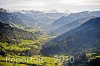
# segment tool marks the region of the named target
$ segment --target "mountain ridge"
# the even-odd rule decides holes
[[[86,17],[75,21],[68,24],[66,24],[51,32],[50,31],[50,35],[57,35],[57,36],[69,31],[77,27],[86,22],[90,19],[94,18],[96,17],[92,16],[90,17]]]
[[[56,30],[61,27],[65,25],[66,23],[66,25],[75,21],[79,20],[83,18],[95,16],[93,17],[100,17],[100,11],[92,11],[94,12],[85,11],[83,12],[75,13],[71,13],[71,14],[67,16],[63,16],[59,19],[55,21],[49,26],[48,33],[49,33]]]
[[[64,55],[68,54],[72,55],[82,52],[83,48],[85,51],[85,49],[89,50],[88,49],[92,48],[92,50],[93,50],[98,47],[99,49],[99,45],[98,45],[100,42],[100,34],[99,36],[100,32],[100,29],[99,31],[100,25],[100,17],[96,17],[98,18],[94,18],[87,21],[87,22],[76,28],[71,30],[71,31],[65,33],[53,39],[45,45],[44,44],[43,50],[44,51],[42,51],[44,55],[49,55],[62,54],[66,54]]]

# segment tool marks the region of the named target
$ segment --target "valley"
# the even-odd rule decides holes
[[[17,11],[11,12],[8,10],[1,8],[0,11],[0,66],[94,66],[99,63],[100,59],[100,17],[100,11],[96,11],[90,12],[86,11],[77,13],[65,14],[67,13],[46,13],[38,11]]]

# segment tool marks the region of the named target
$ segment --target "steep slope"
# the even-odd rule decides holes
[[[54,21],[65,15],[66,14],[60,13],[45,13],[40,11],[36,11],[30,10],[32,11],[23,11],[18,13],[26,15],[29,19],[29,17],[33,19],[34,19],[33,22],[34,24],[28,24],[30,25],[34,25],[39,27],[43,27],[47,25],[52,23]],[[18,15],[15,11],[14,13],[19,16],[21,15]],[[32,21],[32,20],[31,19],[31,21]],[[31,22],[30,21],[30,23],[31,23]],[[36,23],[34,23],[34,22],[35,22]]]
[[[34,16],[32,19],[32,17],[25,14],[26,13],[16,12],[11,13],[15,15],[26,25],[29,26],[36,26],[37,21],[38,20],[34,19]]]
[[[86,17],[89,17],[90,15],[88,11],[84,12],[76,13],[73,13],[71,14],[66,17],[67,16],[64,16],[57,20],[53,23],[51,25],[52,28],[55,29],[56,29],[64,25],[72,22]]]
[[[54,21],[58,19],[63,16],[65,16],[65,14],[61,13],[47,13],[36,11],[30,11],[32,10],[28,11],[15,11],[11,12],[8,10],[1,8],[0,9],[0,21],[2,21],[2,22],[10,24],[10,25],[14,26],[18,25],[16,26],[31,26],[32,27],[33,26],[38,27],[42,29],[43,27],[48,25],[52,23]]]
[[[96,17],[98,18],[94,18],[87,21],[87,22],[76,28],[71,30],[71,31],[65,33],[55,38],[49,42],[45,45],[44,46],[42,52],[44,55],[49,55],[62,54],[66,54],[64,55],[68,54],[73,55],[84,51],[85,53],[85,50],[90,50],[91,48],[91,51],[98,50],[100,50],[100,44],[99,46],[100,40],[100,28],[99,30],[100,26],[100,17]]]
[[[17,40],[22,40],[20,39],[27,40],[35,40],[36,39],[36,35],[30,32],[24,31],[24,30],[13,27],[12,27],[8,24],[7,24],[0,22],[0,33],[5,36],[6,36],[11,39],[14,40],[14,39]]]
[[[100,11],[92,11],[94,12],[83,11],[85,12],[73,13],[66,17],[62,17],[53,23],[52,25],[64,25],[72,22],[79,19],[92,16],[100,17]]]
[[[85,12],[73,13],[71,14],[66,17],[64,16],[57,20],[53,23],[51,24],[49,30],[47,30],[51,32],[65,25],[66,23],[66,25],[75,21],[79,20],[83,18],[94,16],[96,17],[100,17],[100,11],[96,11],[92,12],[84,11]]]
[[[0,11],[0,21],[4,23],[7,23],[13,26],[16,24],[16,25],[20,25],[25,26],[25,25],[22,20],[18,18],[18,16],[11,13],[6,10],[1,8]]]
[[[48,24],[49,23],[51,23],[57,19],[61,17],[67,15],[63,13],[47,13],[43,12],[39,11],[41,12],[37,11],[28,11],[26,14],[30,16],[35,18],[36,19],[40,21],[41,19],[42,21],[40,22]],[[49,20],[51,21],[46,21]]]
[[[7,24],[0,22],[0,55],[4,56],[9,55],[15,55],[24,56],[22,55],[26,56],[30,56],[35,55],[40,53],[40,50],[42,46],[43,45],[45,40],[46,40],[47,37],[45,33],[38,31],[34,32],[36,31],[33,32],[32,30],[32,32],[27,30],[23,30],[15,27],[12,27],[8,24]]]
[[[75,28],[86,22],[92,18],[95,18],[93,17],[85,17],[87,18],[83,18],[70,23],[60,27],[57,29],[51,32],[50,31],[50,35],[56,35],[57,36],[62,34]]]

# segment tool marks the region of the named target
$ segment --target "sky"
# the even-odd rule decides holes
[[[57,10],[59,12],[63,12],[67,11],[72,12],[87,11],[96,11],[100,10],[100,0],[0,0],[0,8],[12,9],[13,11],[13,9],[18,10],[28,10],[43,11],[52,11],[53,9],[53,11]]]

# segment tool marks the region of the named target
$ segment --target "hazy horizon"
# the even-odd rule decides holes
[[[68,1],[64,0],[0,0],[0,8],[4,8],[14,10],[28,10],[43,11],[52,11],[63,12],[67,11],[68,12],[74,12],[89,11],[99,11],[100,9],[100,0],[72,0]]]

